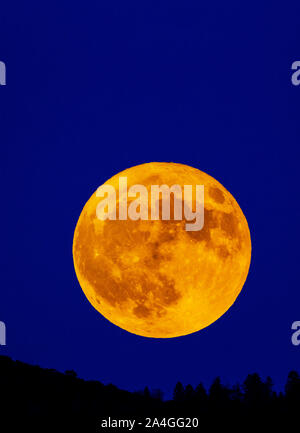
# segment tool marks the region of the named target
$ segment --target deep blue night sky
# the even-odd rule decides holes
[[[7,325],[7,347],[0,346],[0,352],[22,361],[60,370],[73,369],[82,377],[113,383],[121,388],[136,390],[148,385],[169,392],[178,380],[195,385],[202,381],[207,385],[219,374],[225,383],[233,384],[254,371],[271,376],[276,384],[281,388],[290,369],[300,369],[300,348],[291,344],[291,323],[300,319],[299,228],[299,134],[300,88],[291,85],[291,63],[300,59],[299,2],[222,2],[172,1],[65,2],[5,2],[0,11],[0,59],[7,65],[7,87],[0,87],[1,200],[1,266],[0,319]],[[131,166],[152,161],[171,161],[191,165],[215,177],[234,195],[247,217],[252,237],[253,256],[249,276],[241,294],[232,308],[218,321],[204,330],[188,336],[167,340],[149,339],[130,334],[113,325],[96,312],[86,299],[76,279],[72,258],[72,241],[75,225],[84,204],[97,187],[114,174]]]

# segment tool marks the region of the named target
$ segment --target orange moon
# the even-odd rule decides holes
[[[183,185],[204,185],[204,227],[198,231],[185,231],[186,220],[168,220],[99,220],[96,215],[96,209],[101,199],[94,193],[87,202],[82,211],[75,229],[73,244],[73,257],[76,274],[82,290],[93,307],[112,323],[129,332],[146,337],[167,338],[182,336],[201,330],[214,322],[227,311],[235,301],[243,286],[249,270],[251,255],[251,242],[249,229],[245,216],[233,196],[215,179],[195,168],[183,164],[157,162],[139,165],[128,169],[114,176],[105,183],[114,186],[118,196],[119,176],[127,177],[128,189],[132,185],[140,184],[146,186],[150,196],[151,185]]]

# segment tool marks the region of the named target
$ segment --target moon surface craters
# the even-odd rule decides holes
[[[170,220],[162,220],[162,202],[156,203],[159,208],[160,219],[156,221],[150,220],[113,220],[99,221],[96,216],[96,210],[99,200],[95,193],[90,197],[81,214],[74,233],[73,250],[75,270],[80,284],[87,298],[100,313],[113,323],[130,332],[147,337],[167,338],[185,335],[199,330],[211,324],[227,311],[234,302],[241,290],[248,274],[251,256],[251,239],[246,219],[234,198],[222,185],[210,176],[194,168],[180,164],[168,163],[150,163],[130,168],[112,177],[105,183],[112,185],[118,190],[119,177],[127,177],[129,187],[136,184],[145,185],[149,193],[151,185],[204,185],[204,225],[201,231],[186,231],[186,219],[175,220],[172,210],[178,198],[171,195],[171,209]],[[117,202],[116,215],[120,214]]]

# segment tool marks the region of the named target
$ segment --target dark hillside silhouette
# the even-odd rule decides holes
[[[205,426],[220,425],[218,426],[230,425],[232,429],[243,429],[247,426],[271,426],[293,422],[295,415],[299,409],[300,397],[300,377],[296,371],[289,372],[284,392],[274,393],[272,380],[268,377],[264,382],[257,373],[248,375],[243,384],[230,387],[223,385],[220,378],[216,378],[207,391],[201,382],[195,389],[192,385],[183,386],[179,381],[175,386],[172,400],[163,401],[161,390],[152,390],[147,387],[141,392],[128,392],[111,385],[104,385],[97,381],[86,381],[77,377],[77,373],[70,369],[64,373],[29,365],[0,355],[0,428],[7,420],[11,426],[16,423],[26,431],[30,428],[37,427],[44,431],[55,425],[55,431],[75,431],[98,432],[101,421],[106,418],[143,420],[147,417],[161,418],[195,417],[199,419],[198,430]],[[154,427],[149,431],[163,430]],[[135,427],[135,431],[143,429],[140,427]]]

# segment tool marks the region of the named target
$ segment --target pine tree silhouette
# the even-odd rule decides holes
[[[53,428],[59,424],[61,431],[97,431],[96,427],[99,419],[110,416],[119,419],[148,416],[159,417],[197,417],[201,422],[202,431],[216,428],[224,431],[225,426],[240,431],[250,426],[268,431],[280,427],[283,431],[296,430],[291,423],[296,420],[300,402],[300,375],[295,371],[291,371],[288,375],[284,391],[278,394],[274,391],[272,379],[268,376],[264,382],[257,373],[248,375],[242,386],[238,384],[232,387],[224,386],[218,376],[212,383],[208,392],[201,382],[195,389],[190,384],[183,386],[181,382],[177,383],[174,389],[173,400],[164,401],[161,390],[150,391],[148,387],[138,393],[123,391],[112,385],[104,385],[97,381],[86,381],[78,378],[74,370],[67,370],[64,374],[51,369],[43,369],[37,366],[31,366],[0,355],[0,384],[1,388],[0,399],[1,420],[3,424],[6,416],[10,423],[21,421],[20,431],[26,431],[35,423],[42,425],[53,423]]]
[[[175,387],[174,390],[173,396],[173,400],[176,402],[183,402],[184,400],[185,393],[184,392],[184,388],[181,382],[178,382]]]

